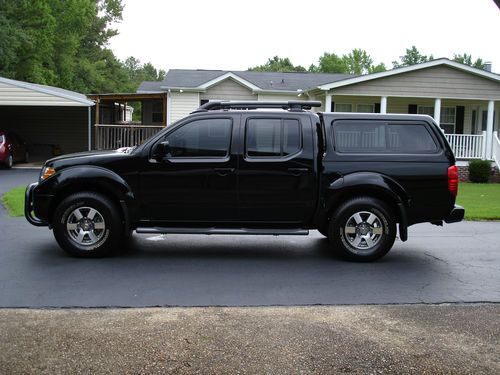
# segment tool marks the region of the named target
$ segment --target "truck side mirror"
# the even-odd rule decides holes
[[[170,146],[168,140],[161,142],[158,143],[153,147],[152,158],[158,161],[160,161],[166,156],[170,154]]]

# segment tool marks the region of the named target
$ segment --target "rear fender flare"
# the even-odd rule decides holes
[[[402,186],[396,181],[390,177],[381,174],[370,172],[358,172],[343,176],[330,183],[327,189],[327,194],[325,207],[327,212],[332,212],[335,206],[346,197],[351,196],[356,196],[365,195],[369,196],[389,198],[392,202],[389,202],[394,209],[400,223],[406,223],[406,210],[411,203],[410,198]]]

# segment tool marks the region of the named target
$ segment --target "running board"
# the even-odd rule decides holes
[[[165,227],[140,227],[136,229],[136,233],[149,234],[195,234],[218,235],[224,234],[235,235],[308,235],[310,230],[304,229],[264,229],[242,228],[187,228]]]

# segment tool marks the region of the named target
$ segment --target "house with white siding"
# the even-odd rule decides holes
[[[270,101],[303,99],[319,100],[323,103],[320,111],[350,112],[415,113],[431,115],[444,131],[459,160],[467,160],[476,158],[494,160],[500,165],[500,142],[498,138],[500,127],[500,75],[484,70],[478,69],[446,59],[439,59],[416,65],[389,70],[384,72],[357,76],[341,74],[292,73],[241,71],[191,70],[170,70],[162,82],[142,82],[137,93],[167,93],[167,124],[175,122],[210,100],[249,100]]]

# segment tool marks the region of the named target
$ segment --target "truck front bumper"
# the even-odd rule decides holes
[[[38,183],[33,183],[28,185],[25,192],[25,199],[24,214],[26,218],[29,223],[35,226],[48,226],[48,223],[46,221],[42,220],[35,216],[34,201],[34,193],[33,195],[34,190],[38,185]]]
[[[456,204],[449,214],[444,220],[446,223],[450,223],[459,222],[463,220],[465,212],[464,208]]]

